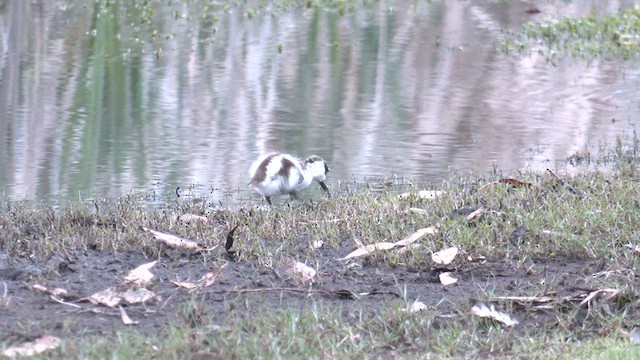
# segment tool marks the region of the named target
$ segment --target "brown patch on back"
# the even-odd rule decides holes
[[[277,174],[285,178],[289,177],[290,173],[290,170],[295,167],[295,164],[290,160],[286,158],[282,158],[282,165],[280,169]],[[300,176],[299,183],[303,180]]]
[[[269,155],[266,157],[264,159],[259,165],[256,170],[249,184],[252,186],[256,186],[260,183],[264,181],[266,179],[266,175],[267,167],[270,162],[277,154],[273,154]]]

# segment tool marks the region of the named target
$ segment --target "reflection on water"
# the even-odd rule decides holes
[[[225,192],[246,189],[249,165],[260,154],[274,149],[305,156],[316,153],[331,162],[331,181],[396,176],[436,181],[451,171],[486,171],[495,166],[504,170],[555,168],[557,161],[630,131],[640,117],[637,97],[640,72],[635,64],[604,61],[559,60],[550,62],[533,50],[527,57],[499,51],[505,31],[517,31],[524,22],[548,17],[610,12],[633,5],[633,1],[601,1],[549,2],[539,5],[541,13],[531,15],[523,2],[384,2],[346,14],[313,9],[260,10],[253,14],[257,1],[223,10],[204,8],[201,2],[152,2],[150,6],[125,2],[119,5],[68,1],[35,2],[13,1],[0,3],[0,188],[5,198],[59,200],[95,194],[116,196],[140,190],[168,197],[178,185],[186,192],[196,183],[200,192],[215,200],[226,199]]]

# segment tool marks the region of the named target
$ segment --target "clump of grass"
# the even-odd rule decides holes
[[[561,55],[566,54],[577,57],[592,58],[597,57],[630,59],[636,58],[640,50],[640,8],[635,7],[617,13],[604,16],[591,15],[586,17],[576,18],[559,18],[541,21],[537,23],[531,22],[526,24],[516,40],[510,40],[503,45],[504,50],[518,49],[523,52],[536,47],[549,56]]]
[[[481,356],[538,358],[616,356],[639,354],[639,349],[614,338],[601,338],[589,336],[581,340],[582,336],[570,329],[575,313],[569,313],[561,320],[566,328],[552,324],[540,327],[530,327],[525,334],[517,329],[505,329],[493,322],[468,316],[465,308],[460,307],[452,312],[444,313],[435,309],[412,314],[406,311],[406,304],[399,301],[376,313],[351,308],[313,303],[302,309],[275,309],[269,306],[254,308],[250,302],[247,309],[236,309],[225,315],[203,313],[204,301],[189,304],[183,311],[189,315],[179,319],[156,336],[142,336],[134,330],[121,331],[114,337],[92,337],[78,343],[68,341],[52,355],[62,357],[103,358],[107,357],[166,358],[188,358],[197,354],[217,355],[222,358],[283,358],[291,356],[310,358],[362,358],[395,357],[416,358],[433,357],[476,358]],[[194,324],[192,313],[199,313],[199,320]]]
[[[93,249],[115,251],[144,247],[152,255],[159,249],[139,227],[143,226],[193,239],[208,247],[222,244],[228,231],[237,225],[235,248],[239,248],[243,260],[278,259],[294,254],[314,259],[322,253],[312,247],[313,242],[321,239],[324,248],[349,250],[355,248],[357,243],[395,242],[424,227],[436,226],[440,234],[422,239],[421,244],[432,252],[454,244],[474,255],[490,254],[495,257],[516,258],[531,256],[565,256],[569,258],[618,258],[622,247],[636,237],[640,224],[640,213],[635,197],[635,183],[628,173],[635,161],[625,161],[619,172],[607,174],[598,172],[578,175],[562,184],[549,175],[539,177],[535,174],[525,174],[521,179],[535,184],[531,187],[517,188],[507,184],[499,184],[478,190],[484,182],[471,178],[455,178],[438,186],[445,194],[434,199],[420,199],[415,186],[404,198],[392,186],[381,190],[361,190],[352,195],[291,204],[283,203],[270,211],[255,205],[235,209],[223,208],[201,201],[171,202],[158,209],[149,209],[144,203],[130,197],[97,203],[74,203],[61,209],[44,206],[33,207],[25,203],[5,203],[0,214],[0,247],[9,254],[20,257],[36,256],[43,259],[79,250]],[[424,266],[423,250],[416,250],[403,257],[391,254],[374,255],[369,263],[388,263],[393,266],[399,262],[411,267]],[[196,226],[185,226],[176,217],[184,212],[207,216],[210,222]],[[486,212],[479,218],[469,222],[461,211],[465,209],[475,210],[481,208]]]
[[[319,197],[301,202],[283,202],[268,210],[255,202],[229,209],[197,199],[178,199],[154,208],[133,197],[101,201],[71,203],[59,208],[43,204],[12,202],[0,204],[0,258],[5,264],[44,263],[86,252],[112,255],[117,260],[119,254],[136,253],[163,260],[165,269],[194,265],[179,276],[197,278],[197,263],[208,271],[219,269],[229,260],[239,264],[210,288],[183,293],[156,283],[165,299],[145,320],[150,322],[156,312],[170,312],[172,326],[149,331],[133,329],[99,336],[68,337],[53,357],[102,358],[106,357],[185,358],[202,352],[228,358],[281,357],[335,358],[444,356],[449,357],[516,356],[550,358],[562,356],[634,355],[636,350],[623,348],[625,334],[635,325],[640,307],[635,270],[639,258],[626,244],[637,244],[640,210],[636,197],[637,155],[635,143],[630,149],[618,145],[614,156],[606,155],[608,172],[593,171],[572,177],[527,173],[505,182],[496,173],[486,178],[455,175],[440,184],[408,187],[386,182],[326,199]],[[505,300],[497,304],[522,322],[513,328],[468,314],[472,299],[494,299],[504,294],[558,299],[544,306]],[[197,241],[207,248],[222,244],[232,235],[235,257],[226,257],[223,251],[194,255],[173,253],[140,227],[151,228]],[[421,228],[435,226],[439,233],[419,239],[419,246],[403,252],[380,251],[349,261],[337,260],[356,248],[356,240],[364,244],[399,241]],[[451,271],[464,285],[433,289],[432,293],[421,292],[427,305],[421,313],[409,312],[415,290],[406,286],[410,278],[413,286],[432,287],[441,271]],[[280,265],[292,257],[318,270],[316,283],[300,284],[285,276]],[[580,304],[580,300],[567,300],[579,289],[595,290],[607,288],[619,291],[615,298]],[[435,265],[430,253],[451,246],[459,247],[461,253],[451,265]],[[11,326],[29,333],[41,327],[36,320],[14,319]],[[187,225],[177,217],[187,213],[203,216],[207,220]],[[10,292],[0,297],[0,305],[10,310],[17,302]],[[38,280],[65,278],[54,270],[37,274]],[[61,321],[62,334],[77,326],[73,317]],[[426,189],[442,191],[439,196],[424,198],[418,190]],[[497,281],[495,273],[510,275],[510,281]],[[390,286],[397,289],[375,294],[375,288]],[[8,280],[8,289],[15,289],[19,281]],[[162,309],[170,302],[172,311]]]
[[[183,0],[177,1],[151,0],[139,1],[102,0],[89,4],[70,2],[64,9],[69,13],[91,11],[96,21],[91,32],[87,36],[95,37],[107,32],[112,32],[106,37],[121,40],[132,45],[122,50],[121,54],[109,54],[109,56],[120,55],[125,59],[137,57],[140,53],[148,52],[160,59],[169,50],[167,42],[178,36],[173,29],[184,26],[198,30],[198,34],[194,34],[194,38],[208,42],[214,41],[215,35],[221,26],[219,22],[227,13],[234,12],[241,13],[249,20],[261,16],[277,15],[296,8],[308,8],[321,12],[336,13],[342,16],[351,12],[358,8],[362,8],[374,3],[370,0],[289,0],[248,2],[236,0],[215,1],[207,0]],[[283,49],[278,45],[278,52]]]

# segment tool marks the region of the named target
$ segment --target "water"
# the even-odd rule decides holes
[[[613,61],[568,59],[551,62],[535,51],[525,55],[503,53],[499,48],[507,30],[517,31],[524,22],[551,17],[606,13],[634,5],[634,1],[553,1],[538,5],[543,12],[529,15],[526,3],[480,1],[382,2],[346,14],[299,8],[253,10],[261,3],[251,0],[244,5],[156,0],[147,5],[133,2],[36,1],[13,1],[0,3],[0,197],[8,199],[38,199],[52,201],[99,196],[118,196],[133,193],[158,201],[175,196],[174,191],[228,202],[246,195],[249,165],[260,154],[276,149],[304,156],[318,154],[331,163],[330,184],[355,179],[402,177],[437,182],[452,171],[484,173],[496,167],[506,172],[563,167],[562,172],[574,172],[563,160],[579,151],[597,151],[599,145],[631,133],[639,122],[640,105],[637,98],[640,69],[637,64]]]

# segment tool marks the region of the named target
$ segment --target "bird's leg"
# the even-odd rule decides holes
[[[326,192],[327,192],[329,198],[331,198],[331,195],[328,187],[324,181],[318,181],[318,182],[323,190]]]
[[[269,206],[272,206],[271,198],[269,196],[265,196],[265,199]]]

